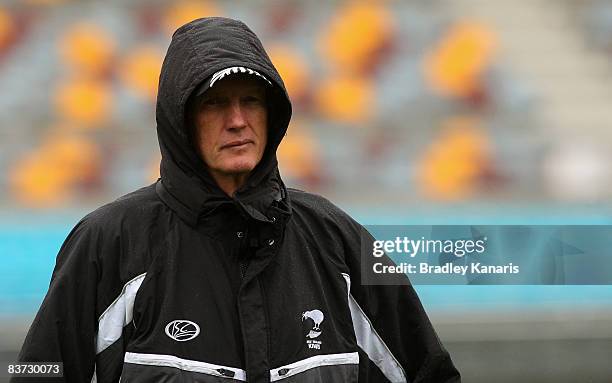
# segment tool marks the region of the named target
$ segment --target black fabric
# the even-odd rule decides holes
[[[362,381],[371,382],[386,382],[388,381],[372,360],[370,360],[367,354],[363,349],[360,348],[358,349],[360,361],[365,361],[366,359],[367,363],[360,363],[359,368],[359,376]]]
[[[331,382],[358,383],[358,365],[352,364],[340,364],[340,365],[316,367],[286,378],[284,378],[279,382],[288,383],[308,383]]]
[[[190,371],[181,370],[177,368],[165,366],[154,366],[126,363],[121,379],[121,383],[163,383],[186,382],[209,383],[237,383],[242,381],[233,379],[229,376],[220,376]]]
[[[118,382],[120,372],[116,365],[126,352],[165,355],[245,370],[250,383],[268,382],[270,370],[318,355],[353,353],[359,350],[351,316],[346,282],[342,273],[352,276],[351,292],[402,367],[409,382],[459,382],[459,375],[436,335],[416,295],[406,279],[404,286],[361,286],[360,225],[334,205],[320,196],[285,188],[277,168],[276,150],[286,131],[292,109],[283,84],[257,37],[241,22],[223,18],[198,19],[175,31],[162,68],[157,103],[157,130],[162,156],[160,181],[104,206],[87,216],[76,226],[60,250],[50,287],[20,352],[19,361],[64,361],[66,382],[90,382],[95,369],[97,337],[110,335],[98,333],[98,319],[119,296],[127,282],[145,273],[132,307],[124,307],[133,314],[120,339],[97,356],[98,369],[104,382]],[[236,65],[249,67],[265,75],[274,85],[269,107],[269,141],[262,160],[234,196],[227,196],[215,183],[189,141],[184,109],[193,89],[216,70]],[[197,382],[201,378],[172,368],[139,366],[144,378],[150,372],[155,378],[132,381]],[[387,381],[361,352],[359,370],[359,382]],[[199,328],[195,338],[176,340],[165,329],[176,322]],[[324,376],[309,375],[308,382],[325,382]],[[121,367],[127,374],[136,367],[128,363]]]
[[[111,383],[116,381],[116,377],[120,375],[123,369],[123,351],[126,348],[127,344],[133,333],[134,328],[132,322],[125,327],[122,335],[118,340],[96,356],[96,371],[97,383]]]

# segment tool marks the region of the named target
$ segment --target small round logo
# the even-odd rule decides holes
[[[165,332],[168,336],[174,340],[179,342],[191,340],[195,338],[200,333],[200,329],[198,325],[192,321],[186,320],[174,320],[166,325]]]

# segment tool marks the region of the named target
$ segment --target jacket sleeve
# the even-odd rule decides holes
[[[348,236],[344,236],[344,252],[350,271],[350,281],[349,306],[362,359],[369,360],[369,363],[360,363],[360,381],[377,382],[443,383],[448,382],[460,382],[460,374],[453,364],[449,354],[440,341],[414,289],[404,274],[390,275],[386,285],[362,285],[362,276],[374,261],[373,257],[361,256],[362,249],[372,249],[372,236],[358,223],[347,216],[348,222]],[[376,258],[376,262],[393,263],[388,257]]]
[[[45,378],[45,381],[90,382],[94,373],[95,355],[95,335],[97,326],[96,313],[96,289],[98,277],[97,246],[97,239],[82,221],[72,231],[62,246],[58,255],[48,291],[27,335],[18,358],[18,362],[63,362],[63,378],[59,379]],[[13,378],[10,382],[32,382],[30,378]]]

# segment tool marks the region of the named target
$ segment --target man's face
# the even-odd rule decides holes
[[[267,143],[267,111],[264,86],[259,80],[249,77],[236,75],[228,77],[219,81],[211,88],[204,93],[196,108],[195,115],[195,144],[210,173],[218,183],[222,179],[245,175],[252,171],[262,158]]]

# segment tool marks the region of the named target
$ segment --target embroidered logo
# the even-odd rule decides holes
[[[195,323],[191,321],[187,320],[175,320],[168,323],[165,328],[165,333],[173,340],[181,342],[191,340],[198,336],[200,332],[199,326]]]
[[[324,319],[324,314],[319,310],[310,310],[302,313],[302,323],[306,320],[310,320],[313,322],[313,326],[306,335],[307,338],[309,338],[306,342],[309,349],[315,349],[319,350],[321,346],[322,342],[314,339],[320,336],[322,332],[320,326]]]
[[[258,72],[254,70],[240,66],[236,66],[221,70],[212,75],[209,87],[213,87],[216,82],[222,79],[229,74],[244,73],[257,76],[261,78],[271,85],[271,82],[264,76]]]

